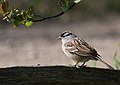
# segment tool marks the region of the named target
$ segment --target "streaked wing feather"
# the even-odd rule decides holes
[[[82,41],[82,44],[90,50],[90,54],[94,57],[99,57],[97,56],[101,57],[100,56],[94,48],[92,47],[85,41],[81,38],[80,40],[78,37],[78,41],[79,39],[81,43]]]
[[[98,56],[96,55],[99,55],[95,49],[90,46],[89,47],[89,43],[88,45],[83,39],[75,38],[77,39],[73,39],[75,40],[71,42],[67,42],[65,45],[65,49],[69,51],[70,53],[81,56],[88,56],[92,58],[93,56],[94,58]]]
[[[90,51],[89,49],[81,45],[80,43],[74,41],[72,42],[67,42],[65,45],[65,49],[69,51],[70,53],[81,56],[91,56],[89,55]]]

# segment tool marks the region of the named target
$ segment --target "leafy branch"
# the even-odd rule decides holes
[[[55,15],[47,17],[43,17],[38,15],[35,16],[42,17],[42,19],[34,20],[32,21],[35,22],[40,22],[47,19],[50,19],[58,17],[63,15],[67,12],[62,11],[61,12]],[[77,3],[73,3],[67,10],[67,11],[74,7],[76,4]]]
[[[2,14],[3,18],[3,20],[7,20],[6,21],[13,24],[15,28],[16,26],[17,28],[17,26],[22,24],[23,25],[30,26],[34,23],[32,22],[39,22],[49,19],[55,18],[63,15],[68,11],[73,8],[76,4],[80,2],[82,0],[58,0],[58,4],[62,11],[59,13],[55,15],[46,17],[42,17],[41,15],[37,15],[33,13],[34,11],[33,6],[31,6],[26,10],[23,9],[23,10],[16,9],[9,5],[11,4],[6,0],[3,0],[0,5],[0,14]],[[37,17],[41,19],[34,19],[32,18]]]

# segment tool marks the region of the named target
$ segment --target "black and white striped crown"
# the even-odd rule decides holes
[[[63,37],[70,36],[68,35],[72,35],[74,34],[70,31],[65,31],[59,36]]]

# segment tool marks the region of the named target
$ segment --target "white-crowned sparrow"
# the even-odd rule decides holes
[[[75,66],[77,66],[79,62],[83,62],[82,66],[84,66],[85,63],[90,60],[95,60],[95,61],[99,60],[109,67],[110,69],[114,69],[114,68],[105,62],[99,57],[101,57],[96,50],[87,43],[81,38],[78,38],[76,35],[69,31],[65,31],[60,35],[59,39],[60,38],[62,42],[62,49],[65,54],[70,58],[76,62]]]

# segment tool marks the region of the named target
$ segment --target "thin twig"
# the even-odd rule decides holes
[[[43,17],[39,15],[37,16],[39,16],[43,19],[33,20],[33,22],[39,22],[49,19],[58,17],[63,15],[64,14],[66,13],[63,11],[61,11],[61,12],[55,15],[47,17]],[[76,5],[76,3],[74,3],[68,8],[67,12],[68,11]]]

